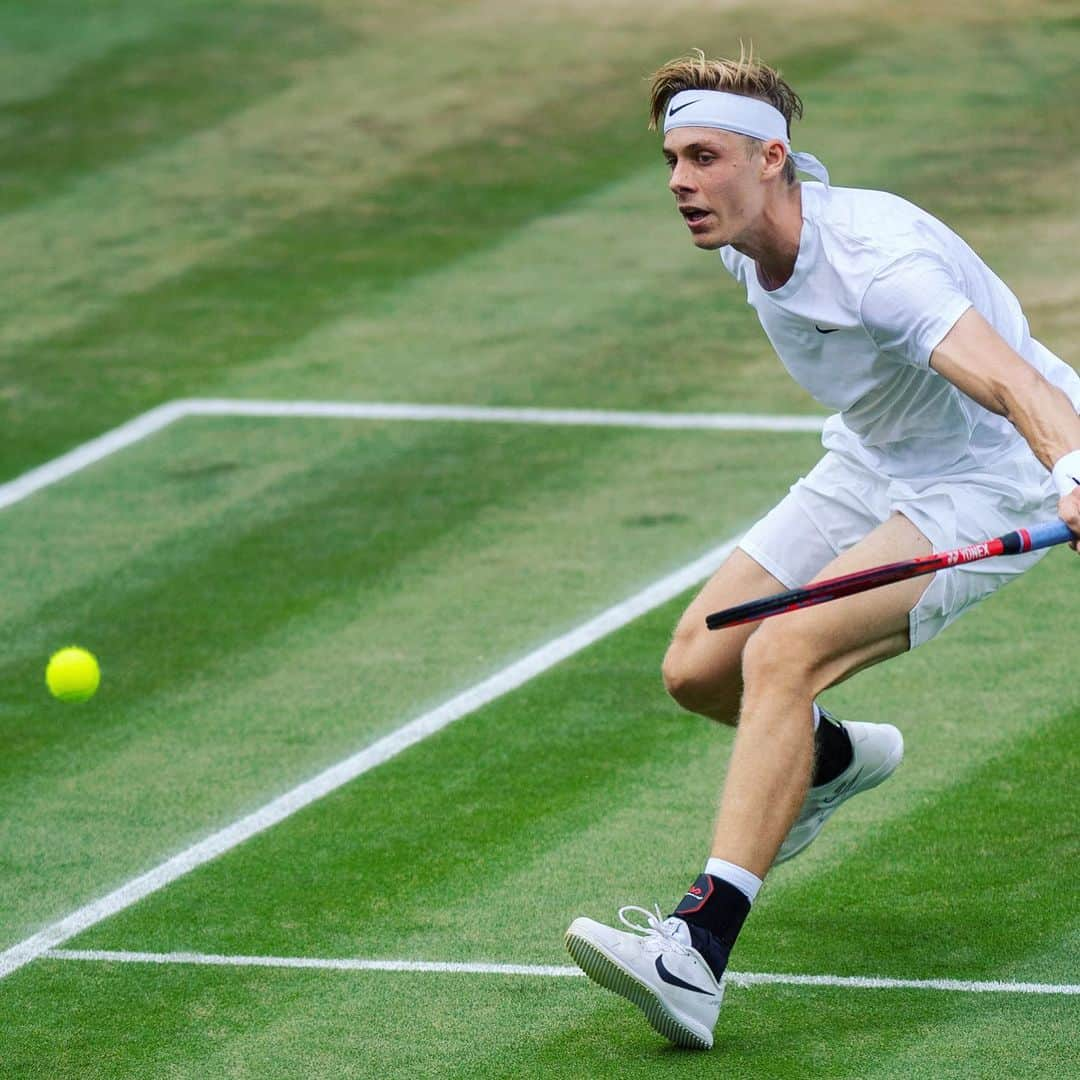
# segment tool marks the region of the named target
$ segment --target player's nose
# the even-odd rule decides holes
[[[681,163],[677,161],[671,171],[668,188],[675,194],[684,193],[694,190],[694,186],[690,179],[690,171]]]

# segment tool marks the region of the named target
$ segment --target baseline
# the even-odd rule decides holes
[[[74,950],[54,949],[44,953],[45,957],[58,960],[165,965],[172,964],[237,967],[251,967],[359,971],[483,974],[535,977],[584,977],[584,973],[575,966],[536,965],[472,962],[451,962],[228,955],[181,952],[157,953],[120,950]],[[805,975],[781,973],[744,973],[728,972],[723,977],[727,984],[742,988],[760,985],[783,985],[861,989],[907,989],[975,993],[1004,993],[1050,995],[1080,995],[1080,984],[1063,984],[1001,981],[976,981],[941,979],[901,979],[870,976]]]

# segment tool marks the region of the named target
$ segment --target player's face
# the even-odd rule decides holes
[[[675,128],[664,137],[663,151],[671,172],[669,185],[694,243],[702,249],[714,249],[736,242],[751,231],[762,210],[764,193],[760,178],[761,156],[748,157],[745,137],[711,128]]]

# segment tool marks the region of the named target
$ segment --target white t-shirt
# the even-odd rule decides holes
[[[986,469],[1004,457],[1030,451],[1008,420],[987,410],[928,367],[930,355],[967,308],[974,306],[1007,343],[1080,406],[1080,375],[1033,338],[1017,298],[961,238],[934,217],[905,200],[886,192],[801,184],[803,223],[798,254],[792,278],[771,292],[760,284],[754,260],[726,246],[719,252],[726,268],[742,283],[770,341],[790,374],[820,403],[839,412],[826,421],[822,443],[891,477],[938,477]]]

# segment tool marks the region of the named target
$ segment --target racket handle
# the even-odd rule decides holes
[[[1012,554],[1049,547],[1076,539],[1062,519],[1055,519],[1026,529],[1015,531],[1002,537],[1005,554]]]

